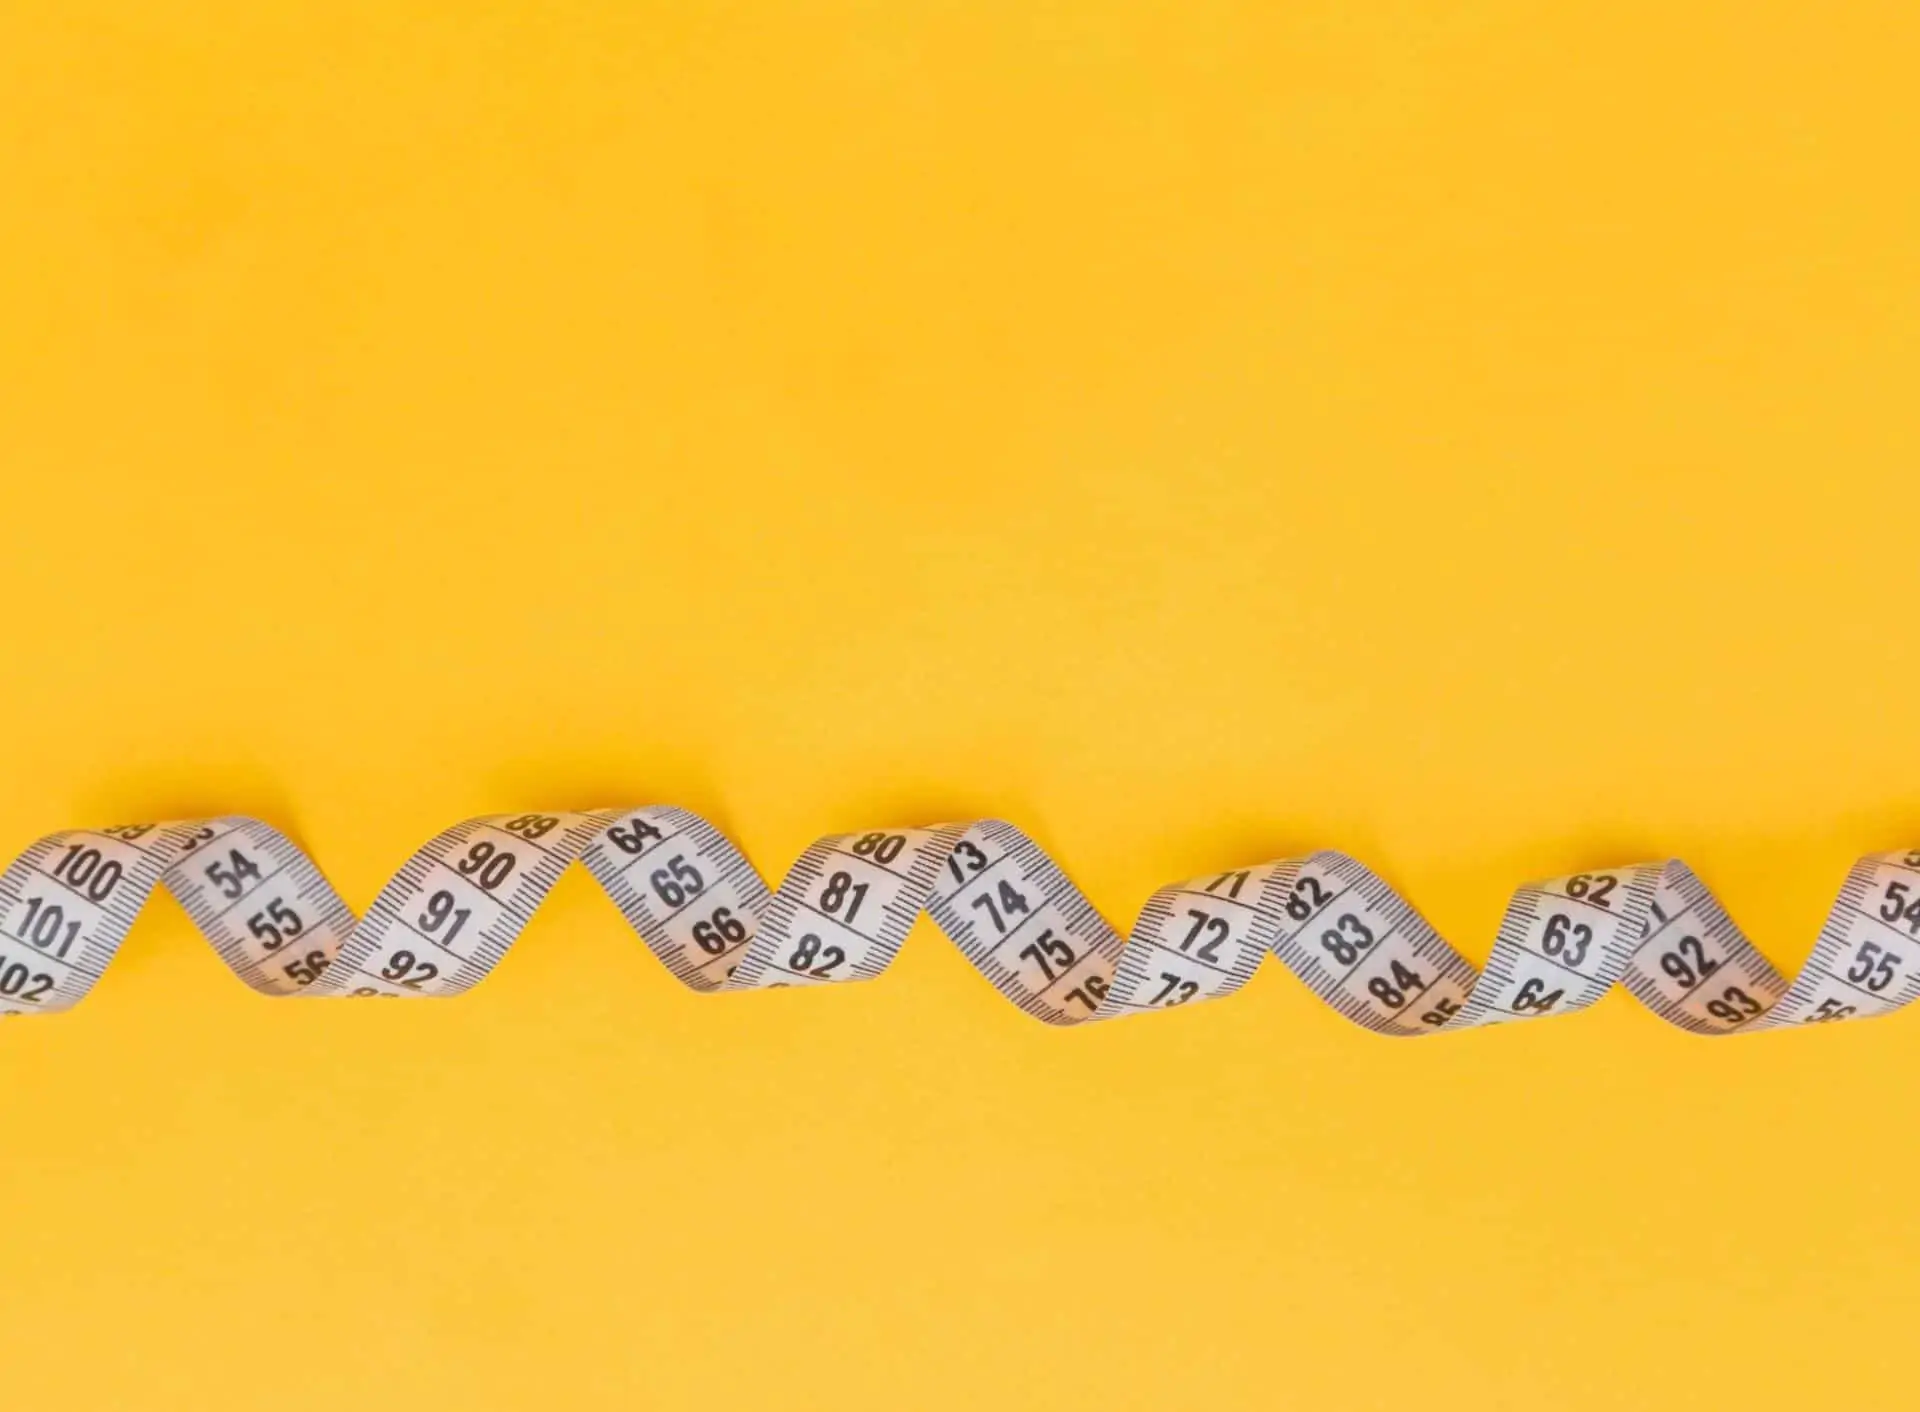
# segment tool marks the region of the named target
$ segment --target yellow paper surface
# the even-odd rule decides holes
[[[820,832],[999,813],[1033,831],[1118,922],[1165,880],[1325,845],[1359,853],[1477,957],[1525,878],[1680,853],[1781,965],[1796,966],[1855,855],[1920,842],[1914,510],[1920,20],[1908,3],[1142,3],[11,3],[0,6],[1,847],[65,826],[243,809],[294,830],[358,906],[434,830],[472,812],[672,800],[709,812],[774,876]],[[1896,1406],[1911,1399],[1920,1030],[1910,1018],[1715,1044],[1670,1032],[1619,995],[1579,1018],[1413,1045],[1358,1032],[1276,967],[1226,1004],[1055,1034],[1001,1003],[928,925],[876,985],[708,1000],[681,991],[577,874],[473,998],[402,1006],[266,1003],[234,983],[170,902],[156,906],[79,1012],[0,1028],[0,1397],[18,1409],[1023,1408]]]

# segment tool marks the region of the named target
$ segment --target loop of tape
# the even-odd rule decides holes
[[[1156,891],[1126,938],[1108,926],[1058,867],[1013,824],[989,821],[827,836],[810,846],[776,890],[714,826],[682,808],[485,816],[449,828],[417,851],[358,920],[300,848],[268,824],[244,817],[69,831],[38,840],[0,876],[0,1014],[45,1013],[72,1007],[94,986],[154,888],[164,883],[236,975],[266,995],[410,996],[459,994],[490,974],[568,865],[581,861],[668,970],[696,991],[737,990],[870,979],[886,969],[923,909],[1000,992],[1031,1015],[1058,1026],[1192,1003],[1238,990],[1269,951],[1347,1018],[1381,1034],[1410,1036],[1565,1013],[1591,1005],[1617,981],[1666,1021],[1697,1034],[1724,1034],[1885,1014],[1920,996],[1920,850],[1872,855],[1853,866],[1806,966],[1790,985],[1747,940],[1695,875],[1678,861],[1596,870],[1524,886],[1508,906],[1487,966],[1476,969],[1363,864],[1332,851],[1194,878]]]

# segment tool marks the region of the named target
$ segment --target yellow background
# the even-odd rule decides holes
[[[417,841],[469,812],[671,800],[710,812],[774,876],[819,832],[1000,813],[1030,828],[1118,920],[1164,880],[1325,844],[1358,852],[1478,957],[1523,878],[1677,852],[1695,864],[1778,962],[1797,965],[1854,855],[1920,841],[1914,555],[1920,18],[1889,3],[903,3],[7,3],[0,5],[0,580],[6,608],[0,847],[64,825],[247,809],[293,830],[362,906]],[[1062,1035],[1020,1017],[925,924],[885,981],[836,992],[700,999],[677,988],[577,874],[479,994],[444,1005],[269,1004],[235,984],[170,903],[157,905],[80,1011],[0,1032],[0,1385],[12,1408],[1204,1408],[1888,1406],[1912,1400],[1920,1034],[1911,1018],[1720,1044],[1682,1037],[1617,995],[1584,1017],[1431,1043],[1395,1045],[1350,1028],[1276,967],[1228,1004]]]

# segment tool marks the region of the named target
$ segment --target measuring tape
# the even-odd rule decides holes
[[[1719,1034],[1881,1015],[1920,996],[1920,851],[1875,854],[1854,865],[1804,970],[1790,985],[1746,939],[1696,876],[1678,860],[1585,872],[1522,887],[1507,908],[1488,964],[1476,969],[1366,866],[1332,851],[1190,879],[1155,892],[1127,938],[1110,928],[1047,854],[1011,823],[991,821],[826,836],[808,848],[777,890],[708,822],[685,809],[657,807],[469,819],[432,839],[403,866],[359,920],[300,848],[270,825],[245,817],[68,831],[38,840],[0,876],[0,1014],[41,1013],[71,1008],[94,986],[154,888],[164,883],[235,974],[262,994],[379,997],[459,994],[491,973],[569,864],[581,861],[671,973],[700,992],[826,984],[879,976],[925,910],[1003,996],[1056,1026],[1184,1005],[1237,991],[1270,951],[1342,1015],[1382,1035],[1420,1035],[1570,1012],[1590,1005],[1618,981],[1663,1019],[1692,1033]]]

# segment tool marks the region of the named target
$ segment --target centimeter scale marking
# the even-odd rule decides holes
[[[0,876],[0,1014],[51,1013],[76,1005],[100,978],[151,893],[164,884],[237,976],[263,994],[386,997],[460,994],[493,971],[567,867],[582,863],[672,975],[699,992],[829,984],[881,975],[925,911],[1004,997],[1044,1022],[1064,1026],[1222,997],[1242,987],[1270,952],[1346,1018],[1380,1034],[1410,1037],[1574,1012],[1621,984],[1665,1021],[1695,1034],[1718,1035],[1882,1015],[1920,999],[1920,849],[1872,855],[1853,865],[1803,971],[1790,983],[1754,948],[1699,879],[1678,860],[1585,872],[1523,886],[1509,904],[1484,969],[1459,954],[1392,888],[1355,859],[1327,851],[1186,880],[1153,893],[1128,936],[1113,930],[1044,851],[1012,824],[995,820],[827,836],[808,847],[776,890],[712,824],[685,809],[650,808],[489,816],[458,823],[417,850],[358,919],[302,850],[272,826],[245,816],[62,832],[34,842]]]

